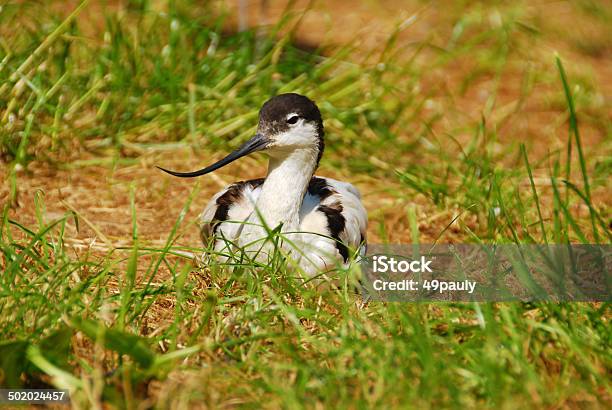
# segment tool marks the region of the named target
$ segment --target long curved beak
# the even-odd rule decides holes
[[[157,168],[169,174],[177,177],[186,178],[195,177],[207,174],[216,170],[238,159],[251,153],[265,149],[270,143],[271,140],[261,134],[257,134],[237,149],[219,161],[205,168],[191,172],[177,172],[165,169],[161,167],[157,166]]]

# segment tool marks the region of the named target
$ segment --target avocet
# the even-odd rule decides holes
[[[328,270],[348,262],[352,251],[364,254],[366,242],[367,214],[358,191],[352,184],[314,175],[324,151],[324,129],[321,114],[315,103],[306,97],[295,93],[277,95],[267,101],[260,110],[257,132],[251,139],[221,160],[203,169],[192,172],[177,172],[159,168],[176,177],[196,177],[210,173],[242,157],[255,152],[265,152],[270,156],[267,177],[236,182],[214,195],[201,215],[201,235],[205,244],[213,246],[216,253],[222,254],[228,251],[228,246],[251,247],[269,236],[270,229],[278,228],[291,244],[293,259],[303,271],[310,275]]]

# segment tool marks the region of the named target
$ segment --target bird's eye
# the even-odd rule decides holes
[[[287,119],[287,123],[292,125],[297,123],[299,118],[299,116],[297,115],[293,115],[288,118]]]

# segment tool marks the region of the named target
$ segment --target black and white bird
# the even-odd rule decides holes
[[[295,93],[287,93],[271,98],[260,109],[257,133],[240,147],[221,160],[203,169],[192,172],[177,172],[159,168],[176,177],[197,177],[214,171],[242,157],[255,152],[264,151],[270,156],[267,177],[233,183],[213,196],[201,215],[201,235],[205,244],[212,244],[216,253],[221,254],[228,251],[228,242],[243,247],[260,243],[268,234],[266,228],[273,229],[278,227],[294,248],[291,253],[298,266],[310,276],[348,263],[352,252],[364,253],[366,244],[367,212],[362,204],[359,191],[351,184],[313,175],[324,152],[324,129],[320,112],[315,103],[306,97]]]

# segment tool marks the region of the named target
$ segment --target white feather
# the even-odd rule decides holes
[[[337,241],[330,237],[332,233],[329,229],[327,215],[318,208],[322,205],[328,206],[338,204],[342,206],[341,214],[345,221],[344,229],[339,233],[339,238],[348,248],[350,253],[359,248],[359,253],[363,254],[365,247],[367,220],[367,213],[360,200],[360,193],[353,185],[328,178],[317,177],[323,180],[334,193],[322,199],[317,194],[306,193],[299,209],[299,217],[297,229],[289,231],[298,233],[287,233],[286,236],[298,246],[303,255],[296,255],[295,260],[302,270],[309,275],[328,270],[344,263],[344,259],[338,250]],[[239,243],[242,232],[243,226],[240,222],[245,222],[254,214],[255,206],[262,191],[262,185],[253,188],[249,183],[243,183],[240,190],[240,194],[228,209],[227,220],[218,224],[215,231],[215,238],[214,251],[219,252],[229,252],[226,246],[228,242]],[[213,221],[218,205],[217,200],[228,191],[229,187],[214,195],[201,215],[201,225],[206,228]]]

